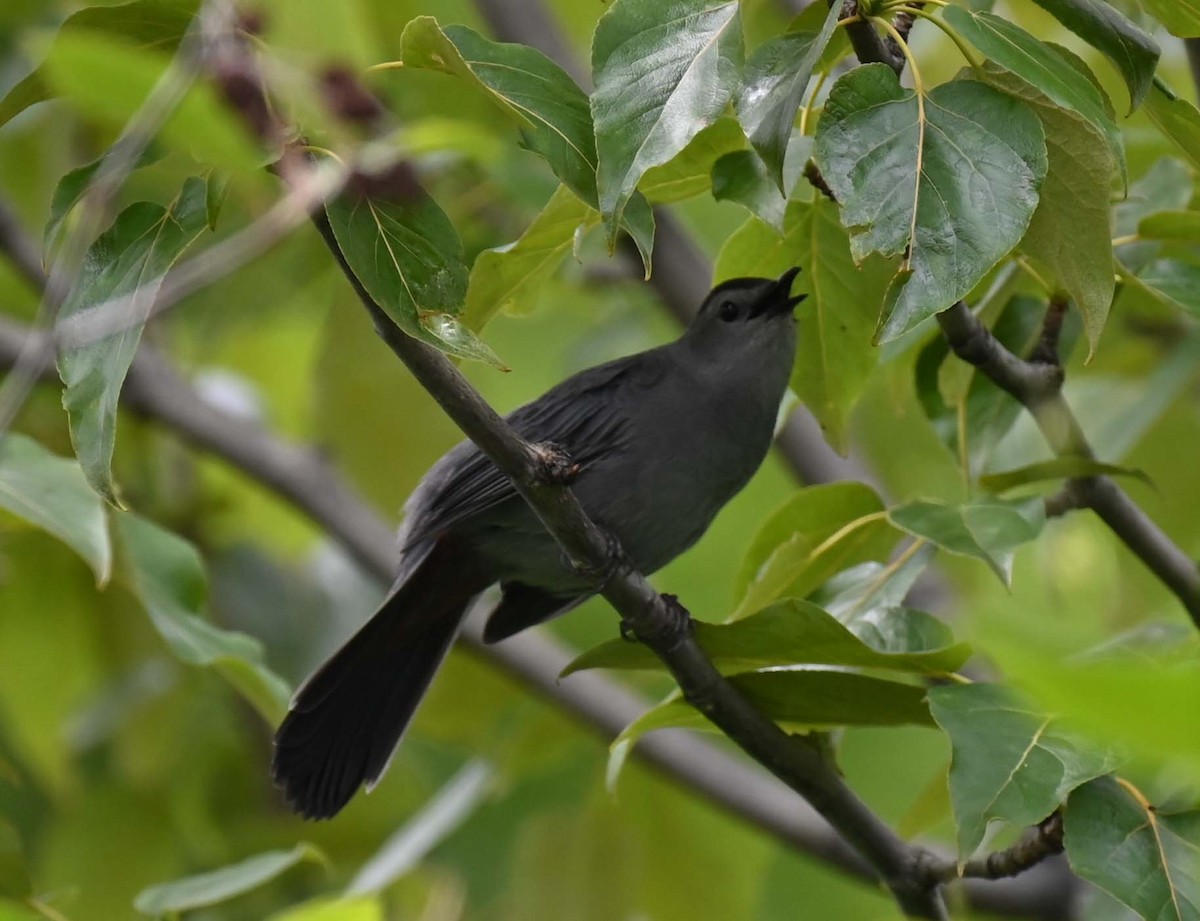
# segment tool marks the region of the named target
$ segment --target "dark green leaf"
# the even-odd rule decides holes
[[[728,117],[721,117],[695,135],[682,151],[665,164],[648,169],[637,186],[647,199],[656,203],[668,203],[692,197],[706,192],[712,187],[714,166],[725,154],[746,149],[746,139],[736,120]]]
[[[286,710],[289,694],[287,684],[265,665],[262,644],[253,637],[219,628],[201,617],[207,590],[203,564],[194,547],[175,535],[142,518],[126,512],[117,518],[117,528],[123,552],[126,579],[172,653],[187,664],[213,667],[251,703],[269,723],[276,724]]]
[[[917,501],[891,509],[888,514],[894,525],[916,536],[930,541],[951,553],[973,557],[987,563],[1006,585],[1010,582],[1013,555],[1017,547],[1037,537],[1044,523],[1043,505],[1039,499],[1019,503],[990,500],[956,506],[934,501]]]
[[[1200,243],[1200,211],[1164,211],[1151,214],[1141,220],[1137,226],[1137,236],[1149,240],[1176,241]]]
[[[596,90],[590,98],[599,160],[598,177],[599,203],[612,247],[619,222],[645,171],[669,161],[704,127],[718,119],[737,87],[742,60],[742,37],[738,3],[715,0],[676,0],[665,7],[654,0],[614,0],[597,24],[592,47],[592,66]]]
[[[59,31],[60,36],[82,31],[105,34],[131,42],[138,48],[172,52],[186,31],[199,0],[136,0],[120,6],[84,8],[67,17]],[[13,87],[0,102],[0,127],[32,104],[51,98],[53,94],[42,68],[38,68]]]
[[[784,232],[787,200],[772,181],[762,160],[754,152],[747,150],[738,150],[723,156],[713,164],[711,179],[713,198],[719,201],[730,200],[742,205],[754,215],[780,233]]]
[[[748,701],[767,716],[791,729],[829,728],[848,725],[864,726],[933,725],[921,687],[848,672],[799,669],[744,673],[727,679]],[[700,712],[682,700],[674,699],[654,707],[625,728],[613,745],[634,740],[652,730],[673,727],[715,730]]]
[[[838,4],[829,7],[819,32],[788,32],[764,44],[747,60],[743,86],[736,102],[738,116],[752,144],[766,166],[767,174],[783,195],[789,191],[784,179],[784,161],[794,122],[810,78],[835,30],[841,9]]]
[[[842,482],[803,488],[767,519],[751,543],[735,584],[735,596],[742,598],[734,617],[745,617],[781,597],[803,597],[840,570],[865,560],[886,558],[896,539],[895,532],[888,526],[880,499],[869,487],[857,482]]]
[[[1120,72],[1128,88],[1131,99],[1130,112],[1142,103],[1150,87],[1161,51],[1153,38],[1103,0],[1034,0],[1040,6],[1048,11],[1066,27],[1108,57]]]
[[[1150,479],[1143,471],[1105,463],[1081,457],[1066,456],[1031,464],[1017,469],[981,476],[978,484],[984,489],[993,493],[1002,493],[1028,484],[1057,479],[1098,476],[1130,476],[1150,485]]]
[[[1200,37],[1200,5],[1194,0],[1141,0],[1142,5],[1174,35],[1180,37]]]
[[[83,475],[78,462],[52,454],[35,441],[17,433],[6,433],[0,441],[0,507],[62,540],[89,563],[100,585],[107,582],[111,569],[112,553],[104,504],[90,487]]]
[[[1063,730],[1058,723],[1033,709],[1005,689],[989,684],[935,686],[928,692],[932,716],[950,737],[953,753],[949,779],[950,793],[958,828],[957,842],[960,860],[968,859],[983,841],[988,823],[997,819],[1020,825],[1038,822],[1056,809],[1076,787],[1115,768],[1117,762],[1110,754],[1096,750]]]
[[[1145,109],[1151,120],[1184,156],[1193,168],[1200,169],[1200,112],[1193,103],[1172,93],[1163,85],[1156,82],[1146,100]]]
[[[954,644],[946,629],[930,631],[926,613],[897,608],[870,621],[857,620],[853,631],[817,605],[802,600],[792,599],[776,603],[744,619],[722,625],[695,622],[695,640],[717,666],[726,671],[801,664],[846,666],[939,674],[955,672],[971,654],[966,644]],[[581,654],[563,670],[563,676],[588,668],[665,669],[661,661],[646,646],[615,639]]]
[[[868,65],[851,70],[834,85],[817,129],[814,157],[840,204],[843,224],[849,229],[851,250],[858,261],[875,252],[885,255],[905,254],[904,264],[892,284],[876,335],[880,341],[890,341],[967,294],[1024,235],[1038,201],[1038,190],[1047,170],[1046,148],[1040,121],[1024,104],[982,83],[962,79],[935,87],[922,102],[913,91],[901,87],[894,72],[885,65]]]
[[[1115,778],[1105,777],[1081,787],[1071,795],[1064,817],[1064,844],[1073,871],[1135,910],[1141,917],[1155,921],[1196,921],[1200,914],[1200,810],[1172,813],[1159,812],[1141,793]]]
[[[453,355],[485,361],[498,367],[504,367],[487,345],[473,335],[458,319],[464,304],[469,277],[460,240],[452,224],[436,202],[414,182],[407,183],[403,193],[389,200],[371,197],[361,190],[349,189],[325,208],[338,245],[359,282],[403,331]]]
[[[59,313],[59,328],[67,335],[71,331],[70,319],[102,317],[100,305],[127,298],[120,306],[112,302],[104,309],[118,330],[85,344],[65,346],[58,357],[58,370],[65,387],[63,402],[68,414],[73,445],[89,484],[108,500],[119,505],[111,475],[119,392],[137,349],[143,325],[167,270],[205,228],[205,183],[197,178],[188,179],[170,209],[146,201],[130,205],[89,249],[76,282]]]
[[[247,892],[268,882],[302,861],[318,862],[324,859],[312,845],[302,842],[289,851],[274,851],[263,853],[226,867],[206,873],[152,886],[139,893],[134,902],[134,908],[142,914],[154,916],[177,913],[220,903]]]

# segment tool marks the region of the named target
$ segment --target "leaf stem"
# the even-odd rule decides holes
[[[944,33],[955,45],[965,60],[977,74],[982,73],[982,61],[976,57],[972,50],[959,33],[940,17],[917,7],[905,6],[904,11],[931,23]],[[943,7],[950,5],[938,0],[936,5]],[[934,2],[934,0],[927,0],[927,2]]]

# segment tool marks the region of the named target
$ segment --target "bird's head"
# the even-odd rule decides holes
[[[685,341],[704,356],[714,361],[772,365],[786,362],[789,372],[795,349],[795,307],[806,295],[792,296],[791,287],[800,269],[794,266],[777,279],[747,277],[725,280],[711,291],[683,337]]]

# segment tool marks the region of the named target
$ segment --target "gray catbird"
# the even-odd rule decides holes
[[[590,518],[614,537],[633,566],[650,574],[694,544],[719,510],[745,485],[765,457],[796,349],[791,285],[799,269],[791,269],[778,279],[742,278],[724,282],[710,293],[689,328],[675,342],[582,371],[508,416],[509,424],[527,440],[558,446],[579,469],[570,486]],[[370,620],[302,685],[276,735],[272,772],[291,806],[309,818],[335,815],[362,784],[378,781],[473,599],[495,582],[504,594],[485,626],[484,641],[498,641],[574,607],[596,591],[595,579],[569,568],[555,542],[503,474],[470,442],[463,442],[434,464],[405,505],[399,572],[388,596]]]

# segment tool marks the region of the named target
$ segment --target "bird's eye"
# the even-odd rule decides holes
[[[720,319],[726,322],[734,321],[738,318],[739,312],[737,305],[730,301],[724,301],[719,308],[719,315]]]

